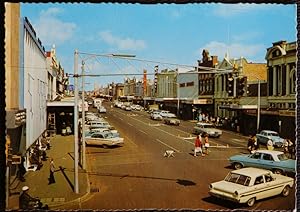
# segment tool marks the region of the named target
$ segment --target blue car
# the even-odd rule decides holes
[[[293,175],[296,171],[296,164],[295,160],[289,159],[284,153],[280,151],[266,150],[258,150],[252,154],[248,155],[249,154],[243,155],[236,155],[229,158],[229,160],[231,164],[235,169],[239,169],[245,167],[253,167],[271,170],[276,174],[282,174],[293,173]]]

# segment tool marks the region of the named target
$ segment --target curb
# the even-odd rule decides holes
[[[85,192],[82,196],[72,200],[65,202],[57,204],[48,204],[49,207],[59,207],[71,204],[77,202],[80,204],[82,202],[86,201],[90,195],[90,183],[89,178],[87,173],[86,171],[87,179],[87,189],[86,194]]]

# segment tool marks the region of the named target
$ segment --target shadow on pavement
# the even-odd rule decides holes
[[[164,178],[156,177],[140,176],[136,175],[122,174],[102,173],[98,172],[88,172],[89,175],[104,176],[117,177],[121,179],[126,178],[140,178],[147,179],[160,180],[175,181],[177,184],[185,186],[195,186],[196,184],[195,182],[188,180],[184,179],[180,179]]]
[[[219,205],[226,208],[233,210],[233,209],[237,209],[241,207],[241,205],[233,202],[224,200],[209,196],[209,197],[202,198],[203,201],[213,204]]]
[[[68,177],[65,172],[65,168],[64,168],[61,166],[59,166],[60,170],[64,176],[70,186],[73,191],[74,191],[74,186]]]

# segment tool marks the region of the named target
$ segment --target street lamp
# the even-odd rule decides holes
[[[76,49],[74,53],[74,82],[75,90],[74,99],[75,97],[74,104],[74,171],[74,189],[75,193],[79,193],[78,172],[78,167],[79,155],[78,148],[79,150],[78,139],[78,129],[79,125],[78,120],[78,77],[82,77],[82,152],[83,150],[82,157],[82,161],[83,159],[82,166],[84,170],[86,167],[85,143],[85,133],[84,135],[85,127],[85,120],[84,99],[84,69],[85,61],[92,58],[97,57],[113,57],[122,59],[135,57],[135,55],[123,54],[104,54],[100,55],[80,52]],[[78,54],[87,55],[89,56],[83,59],[82,60],[82,74],[78,75]]]

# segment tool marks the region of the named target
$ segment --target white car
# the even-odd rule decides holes
[[[106,108],[102,106],[101,106],[99,107],[98,108],[98,112],[101,113],[106,113]]]
[[[103,121],[100,121],[96,122],[92,122],[89,127],[90,130],[97,128],[103,128],[112,129],[112,126],[107,122]]]
[[[209,186],[209,194],[215,197],[239,203],[245,203],[250,207],[254,205],[255,201],[266,198],[281,194],[285,197],[289,195],[290,191],[294,184],[294,179],[290,177],[285,176],[278,174],[273,174],[272,171],[250,167],[232,171],[226,176],[224,180],[217,182],[211,183]]]
[[[207,133],[210,137],[217,137],[217,138],[221,136],[222,134],[222,130],[217,129],[213,124],[204,122],[198,122],[194,128],[193,129],[193,133],[198,135],[203,133]]]
[[[87,145],[97,145],[101,146],[105,148],[111,146],[115,146],[122,145],[124,142],[124,138],[116,137],[110,132],[95,132],[85,138],[87,140],[85,140]]]
[[[162,120],[163,119],[160,113],[160,111],[155,111],[150,114],[150,118],[154,120]]]

